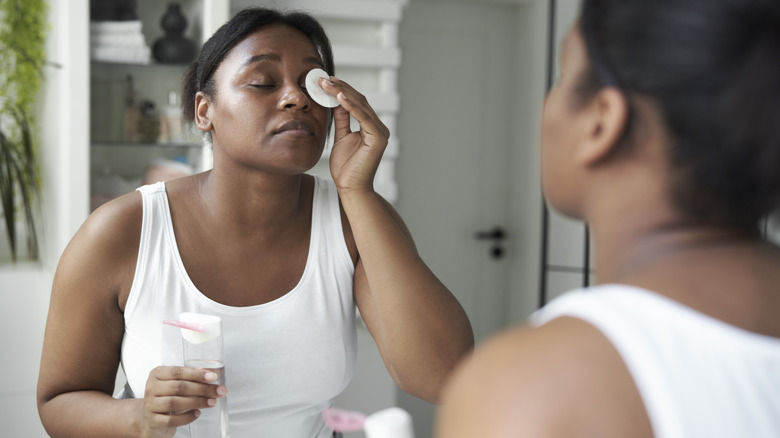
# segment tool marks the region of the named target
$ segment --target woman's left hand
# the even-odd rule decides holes
[[[373,191],[373,181],[382,156],[387,145],[390,132],[367,101],[365,97],[348,84],[332,76],[329,80],[322,79],[321,84],[326,91],[337,96],[340,106],[333,109],[335,129],[334,134],[334,143],[330,158],[330,171],[339,192],[343,193],[354,190],[366,190]],[[350,125],[350,116],[358,122],[360,127],[358,131],[353,132]]]

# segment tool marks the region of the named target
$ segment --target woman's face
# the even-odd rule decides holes
[[[580,79],[586,70],[587,62],[585,48],[578,27],[574,26],[568,33],[561,46],[560,59],[560,72],[555,84],[546,97],[543,110],[541,130],[541,166],[542,186],[546,200],[558,211],[571,217],[582,217],[579,206],[578,177],[577,169],[575,165],[576,151],[575,147],[583,138],[586,119],[581,104],[577,104],[576,90]]]
[[[251,34],[233,48],[223,60],[214,75],[216,90],[208,109],[215,159],[221,154],[242,165],[274,173],[297,174],[312,168],[322,156],[331,111],[315,103],[309,97],[304,87],[306,73],[316,67],[322,68],[320,57],[312,41],[300,31],[284,25],[270,25]]]

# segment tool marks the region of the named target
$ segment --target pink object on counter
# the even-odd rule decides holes
[[[333,408],[326,408],[322,414],[326,424],[336,432],[351,432],[363,429],[367,438],[414,438],[414,434],[411,415],[403,409],[396,407],[391,407],[367,416],[359,412],[341,410]]]
[[[367,416],[359,412],[349,411],[332,408],[326,408],[323,412],[323,417],[326,424],[332,429],[337,432],[348,432],[357,431],[362,429]]]

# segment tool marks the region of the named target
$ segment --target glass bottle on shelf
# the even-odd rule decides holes
[[[161,115],[161,142],[176,143],[178,144],[185,143],[184,129],[182,121],[179,94],[175,91],[168,92],[168,103],[164,108]]]
[[[138,129],[138,125],[140,117],[140,112],[138,94],[134,84],[133,76],[129,74],[127,76],[127,93],[125,102],[123,130],[123,135],[122,139],[125,141],[134,142],[139,140]]]

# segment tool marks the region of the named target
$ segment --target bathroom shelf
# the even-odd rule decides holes
[[[180,96],[181,80],[190,63],[158,63],[153,58],[148,63],[114,62],[92,59],[89,64],[90,90],[90,188],[92,209],[109,199],[135,189],[139,184],[148,182],[150,168],[167,164],[194,172],[210,169],[212,163],[210,149],[204,148],[197,133],[184,130],[184,143],[164,141],[156,142],[135,141],[138,137],[128,134],[128,130],[137,129],[137,125],[128,125],[126,112],[131,88],[135,90],[137,104],[144,100],[152,102],[159,118],[163,116],[165,107],[169,105],[169,93],[175,92]],[[181,9],[188,21],[185,37],[192,39],[198,46],[229,18],[229,2],[222,0],[180,0]],[[154,0],[138,0],[136,9],[142,25],[141,29],[146,45],[151,48],[162,35],[160,20],[167,8],[167,3]]]

